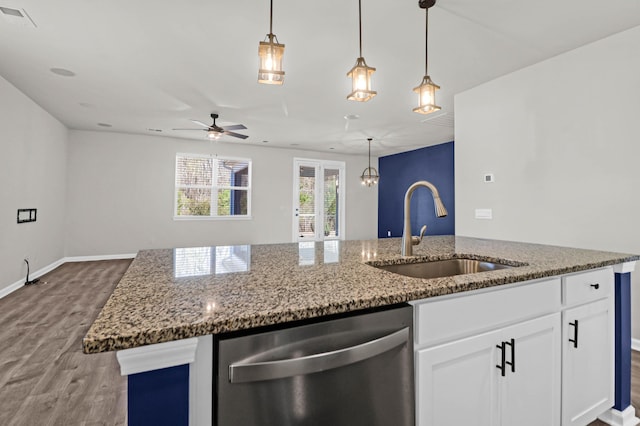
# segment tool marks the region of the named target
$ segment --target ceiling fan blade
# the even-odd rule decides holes
[[[246,135],[239,134],[234,132],[224,131],[224,134],[235,137],[243,139],[245,139],[249,137]]]
[[[193,130],[202,131],[206,131],[209,129],[202,129],[186,128],[174,128],[171,130],[180,130],[178,131],[187,130]]]
[[[241,124],[237,124],[237,125],[224,126],[224,129],[227,130],[236,130],[247,129],[245,126]]]
[[[191,119],[189,120],[194,123],[202,126],[208,128],[211,126],[209,125],[208,125],[200,121]]]

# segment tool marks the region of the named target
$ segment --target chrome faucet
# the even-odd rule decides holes
[[[410,218],[410,205],[413,192],[419,187],[426,187],[431,191],[434,202],[436,217],[443,217],[447,216],[447,211],[440,198],[438,190],[432,183],[422,180],[424,181],[418,181],[412,184],[405,193],[404,202],[404,220],[402,240],[402,256],[412,256],[412,246],[420,243],[426,230],[426,224],[422,227],[419,236],[412,236]]]

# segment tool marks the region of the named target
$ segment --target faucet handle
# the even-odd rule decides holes
[[[420,231],[420,235],[418,236],[412,236],[411,239],[412,245],[416,245],[420,244],[421,240],[422,240],[427,228],[426,224],[425,226],[424,224]]]

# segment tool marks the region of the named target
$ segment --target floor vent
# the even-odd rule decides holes
[[[27,27],[31,27],[36,28],[35,22],[33,21],[24,9],[16,9],[5,7],[0,6],[0,15],[9,23],[21,26]]]

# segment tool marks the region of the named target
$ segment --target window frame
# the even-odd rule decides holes
[[[177,221],[224,220],[252,220],[252,207],[251,202],[252,196],[252,160],[249,158],[226,156],[221,156],[210,154],[188,153],[182,153],[180,152],[175,155],[174,169],[173,208],[173,219]],[[178,161],[179,157],[212,159],[213,161],[211,186],[205,185],[197,185],[187,186],[178,184]],[[179,188],[196,188],[207,189],[211,191],[210,204],[210,214],[206,216],[204,215],[177,215],[178,203],[178,192]],[[246,162],[248,166],[248,186],[217,186],[217,162],[225,160]],[[247,215],[229,215],[225,216],[217,214],[218,198],[213,196],[220,190],[241,190],[247,192]]]

